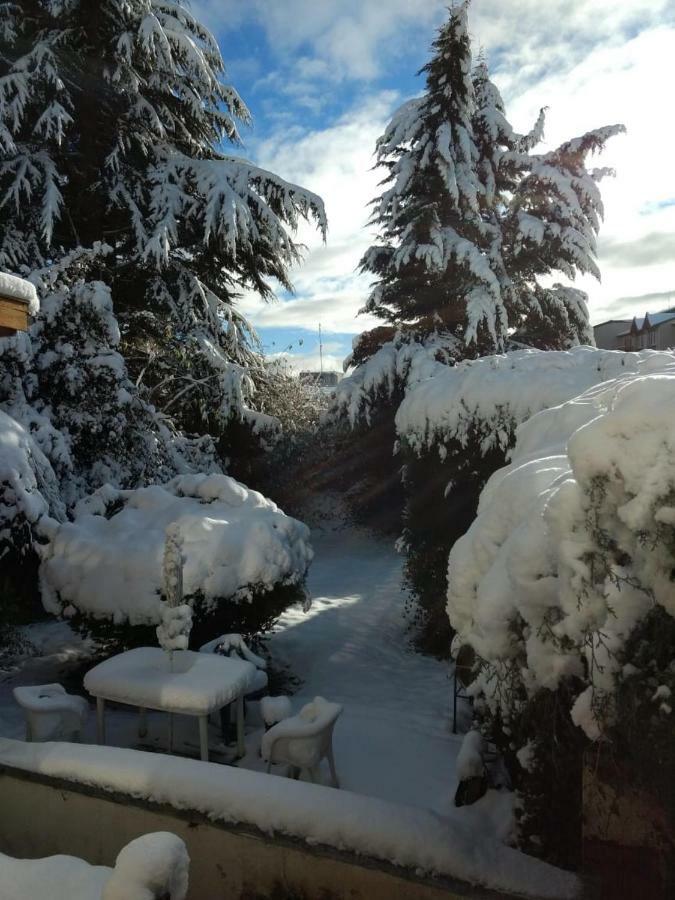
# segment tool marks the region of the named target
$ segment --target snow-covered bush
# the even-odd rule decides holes
[[[447,652],[450,635],[443,607],[448,551],[467,530],[475,517],[479,495],[491,474],[504,465],[513,445],[517,426],[541,410],[568,400],[591,386],[622,373],[649,370],[654,351],[630,354],[581,346],[565,351],[514,350],[505,354],[458,362],[454,367],[439,367],[427,378],[409,386],[396,414],[396,426],[405,465],[406,513],[403,542],[406,552],[406,575],[416,599],[421,646],[437,654]]]
[[[396,408],[407,391],[420,382],[434,375],[439,369],[452,365],[462,354],[462,344],[454,335],[435,332],[425,336],[409,330],[398,330],[391,339],[385,342],[337,384],[329,411],[332,417],[348,421],[352,428],[360,424],[370,425],[383,406]],[[360,335],[355,341],[355,348],[363,341],[364,335]],[[353,355],[345,360],[345,367],[351,366]]]
[[[275,504],[226,475],[180,475],[165,484],[124,491],[105,486],[75,506],[73,521],[53,526],[41,567],[43,601],[48,611],[73,618],[74,623],[99,635],[134,643],[153,642],[152,628],[162,621],[163,567],[166,528],[171,525],[180,532],[184,555],[183,580],[184,601],[193,607],[195,622],[190,636],[197,647],[217,632],[255,633],[268,627],[294,594],[299,594],[312,554],[307,526],[285,515]]]
[[[16,647],[18,633],[15,626],[26,623],[33,613],[37,597],[37,558],[34,548],[36,524],[50,511],[50,500],[55,512],[64,513],[58,498],[58,484],[50,465],[26,429],[18,422],[0,410],[0,661]]]
[[[655,673],[629,657],[630,642],[660,609],[674,635],[675,605],[675,354],[649,352],[628,355],[625,373],[588,389],[561,405],[539,412],[519,427],[509,465],[494,474],[482,492],[475,523],[454,546],[449,556],[447,612],[459,642],[471,645],[482,662],[472,689],[484,716],[502,733],[513,756],[521,750],[520,781],[540,777],[539,786],[552,783],[552,772],[541,768],[554,763],[565,733],[578,742],[608,737],[623,712],[616,704],[617,691],[627,679],[652,679]],[[664,691],[653,685],[649,718],[671,715],[667,697],[675,677],[671,666],[662,676]],[[522,391],[532,390],[523,378]]]

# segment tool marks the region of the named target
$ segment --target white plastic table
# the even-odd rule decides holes
[[[171,661],[167,652],[158,647],[143,647],[130,650],[110,658],[91,669],[84,677],[84,687],[97,701],[97,739],[99,744],[105,744],[105,700],[139,707],[141,711],[139,734],[142,738],[146,732],[145,711],[149,709],[197,717],[199,722],[201,760],[208,760],[208,716],[235,701],[237,705],[237,747],[239,756],[244,756],[244,698],[255,678],[256,668],[249,662],[218,655],[186,651],[174,651]]]

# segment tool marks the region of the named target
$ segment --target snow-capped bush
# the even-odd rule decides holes
[[[115,624],[156,625],[161,621],[165,535],[168,525],[179,529],[183,544],[183,586],[185,602],[192,601],[196,616],[203,617],[229,611],[221,607],[235,606],[255,621],[260,598],[280,587],[301,584],[312,557],[307,526],[285,515],[274,503],[226,475],[180,475],[165,484],[127,491],[104,487],[76,505],[73,521],[54,527],[42,564],[43,601],[49,612],[109,621]]]
[[[626,353],[581,346],[567,351],[545,351],[528,349],[463,361],[452,367],[436,367],[427,378],[419,378],[410,383],[396,415],[397,432],[414,452],[419,454],[435,448],[444,457],[451,441],[467,448],[469,442],[482,455],[493,449],[507,451],[512,444],[516,427],[541,410],[557,405],[582,393],[588,388],[625,373],[648,372],[653,365],[661,366],[663,358],[648,350],[640,353]]]
[[[463,344],[451,334],[432,333],[424,338],[410,332],[398,331],[392,339],[384,343],[369,357],[356,366],[336,387],[330,410],[331,418],[346,419],[352,427],[359,423],[370,424],[379,407],[389,404],[396,394],[402,395],[413,386],[453,364],[456,358],[460,358]]]
[[[465,536],[456,543],[449,556],[448,615],[461,640],[470,644],[489,667],[477,681],[492,709],[511,716],[515,682],[522,688],[521,701],[540,689],[554,690],[565,676],[579,677],[588,686],[572,708],[572,718],[592,738],[598,738],[604,725],[595,716],[601,709],[612,718],[606,702],[613,692],[616,662],[625,641],[655,603],[675,616],[675,429],[675,355],[653,352],[644,361],[651,374],[633,372],[595,386],[562,405],[539,413],[519,428],[511,463],[493,475],[481,495],[477,518]]]
[[[625,752],[631,778],[647,784],[655,779],[643,764],[648,758],[670,767],[661,780],[666,783],[672,768],[672,726],[660,724],[672,712],[658,703],[675,685],[672,657],[675,634],[675,355],[656,352],[641,356],[639,369],[597,385],[559,406],[540,412],[519,427],[510,464],[495,473],[482,492],[475,522],[449,554],[447,612],[459,642],[473,647],[480,661],[473,687],[477,712],[510,761],[512,774],[526,801],[521,834],[538,836],[532,851],[564,855],[563,824],[576,821],[581,752],[589,740],[610,740],[615,752]],[[637,754],[638,728],[643,742]],[[654,686],[666,686],[657,696]]]
[[[14,543],[13,533],[15,529],[25,527],[32,528],[49,510],[48,498],[52,498],[54,507],[58,505],[58,487],[54,473],[48,461],[25,428],[0,409],[0,557],[5,556],[10,546],[15,546],[17,551],[30,549],[30,541],[26,542],[25,538]]]

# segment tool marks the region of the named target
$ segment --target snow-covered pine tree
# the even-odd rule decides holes
[[[433,45],[433,55],[422,71],[427,74],[424,96],[410,101],[398,110],[377,145],[377,162],[389,171],[382,183],[388,187],[375,201],[372,222],[380,228],[381,241],[367,251],[361,262],[361,270],[373,273],[377,278],[364,309],[394,323],[415,323],[436,330],[441,325],[462,337],[471,356],[502,350],[510,333],[546,348],[563,347],[592,340],[584,293],[564,285],[543,286],[539,279],[560,272],[572,279],[578,272],[599,275],[593,256],[602,208],[597,182],[608,170],[587,171],[585,161],[588,152],[601,150],[608,139],[624,127],[612,126],[593,131],[541,156],[531,152],[543,136],[544,110],[528,135],[517,135],[506,118],[503,102],[482,58],[474,69],[467,23],[469,0],[452,8]]]
[[[239,420],[259,431],[271,422],[255,414],[254,383],[260,360],[254,334],[234,305],[238,289],[249,286],[270,297],[272,278],[288,287],[288,268],[299,256],[291,234],[300,217],[313,217],[323,231],[326,225],[320,198],[227,152],[226,144],[239,144],[237,124],[249,122],[249,113],[234,89],[223,82],[223,61],[214,38],[178,0],[18,0],[2,3],[0,82],[0,267],[25,274],[49,292],[49,271],[56,267],[65,290],[80,282],[97,281],[107,285],[121,333],[120,351],[141,394],[188,432],[208,432],[222,439],[221,452],[228,453],[227,426]]]

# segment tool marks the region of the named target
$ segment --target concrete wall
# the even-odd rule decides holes
[[[15,857],[33,858],[62,853],[78,856],[93,864],[114,865],[116,855],[125,844],[142,834],[154,831],[172,831],[186,842],[191,860],[189,900],[232,900],[270,893],[280,884],[308,900],[452,900],[457,897],[472,900],[496,900],[507,896],[461,883],[438,879],[423,879],[398,868],[324,848],[311,848],[299,841],[268,836],[256,830],[243,829],[210,822],[203,814],[166,807],[7,767],[0,767],[0,851]]]

